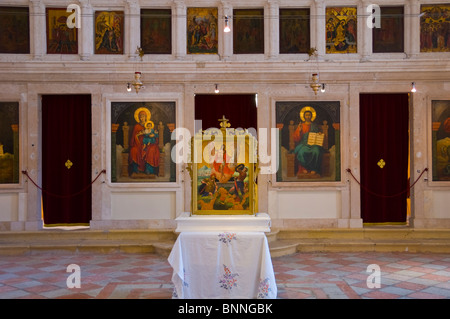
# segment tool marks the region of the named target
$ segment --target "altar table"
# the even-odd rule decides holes
[[[264,232],[237,232],[203,231],[201,232],[184,232],[180,233],[169,256],[168,260],[173,269],[172,281],[175,287],[173,297],[183,299],[245,299],[249,298],[266,299],[277,298],[277,288],[267,239]]]

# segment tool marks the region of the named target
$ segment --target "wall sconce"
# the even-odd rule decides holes
[[[325,88],[325,83],[322,83],[321,86],[321,92],[324,93],[326,89]]]
[[[228,33],[228,32],[232,31],[231,30],[229,26],[229,17],[227,16],[225,16],[225,23],[224,32]]]
[[[312,76],[312,84],[311,82],[310,86],[313,90],[316,96],[318,91],[322,86],[319,82],[319,77],[317,73],[313,73]]]
[[[136,50],[136,54],[138,54],[140,58],[141,61],[143,61],[144,51],[141,47],[138,46]]]
[[[416,92],[415,82],[412,82],[411,85],[411,91],[412,93]]]
[[[132,86],[133,86],[136,92],[136,94],[141,90],[139,89],[144,88],[143,84],[141,80],[141,72],[136,71],[134,75],[134,81],[130,82],[127,83],[127,91],[130,92],[131,92]],[[137,45],[136,53],[140,58],[141,62],[143,60],[144,52],[142,48],[138,46]]]
[[[144,87],[143,84],[144,83],[140,80],[141,76],[141,72],[135,72],[134,79],[134,81],[132,82],[128,82],[127,85],[127,91],[129,92],[131,91],[131,87],[132,85],[135,89],[136,93],[139,93],[140,89]]]
[[[216,94],[220,92],[219,91],[218,84],[215,84],[215,92]]]

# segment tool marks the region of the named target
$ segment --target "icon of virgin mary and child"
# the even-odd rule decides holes
[[[151,114],[147,108],[141,107],[136,110],[134,116],[137,122],[134,127],[130,137],[129,169],[128,172],[130,177],[134,174],[158,175],[159,171],[160,156],[159,145],[159,136],[158,132],[154,127],[154,123],[150,120]]]

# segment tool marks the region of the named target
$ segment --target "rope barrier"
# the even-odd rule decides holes
[[[386,198],[392,198],[400,195],[407,192],[414,187],[414,186],[426,171],[428,171],[428,168],[425,168],[419,176],[414,182],[414,183],[405,190],[393,195],[381,195],[377,193],[373,192],[359,182],[353,174],[350,168],[349,167],[346,171],[351,174],[351,175],[355,181],[359,184],[362,189],[363,189],[367,192],[375,196]]]
[[[22,175],[23,174],[40,190],[48,195],[60,198],[67,198],[76,196],[84,192],[93,185],[93,184],[100,176],[102,174],[106,173],[106,170],[102,170],[97,176],[89,185],[85,187],[81,190],[80,191],[73,194],[66,195],[62,195],[56,194],[49,192],[38,185],[37,184],[28,174],[29,173],[25,170],[26,171],[22,171]]]

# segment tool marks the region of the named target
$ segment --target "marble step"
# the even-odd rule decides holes
[[[450,230],[366,230],[324,230],[274,230],[266,234],[272,257],[284,256],[298,252],[338,252],[373,251],[396,252],[423,252],[450,253]],[[172,230],[160,230],[156,231],[138,230],[93,231],[89,230],[75,231],[52,231],[22,232],[0,232],[0,255],[27,254],[45,251],[50,252],[66,252],[81,253],[86,252],[109,253],[119,252],[128,253],[155,253],[165,257],[169,255],[177,236]]]
[[[86,252],[109,253],[119,252],[128,253],[155,253],[167,257],[176,239],[176,234],[171,230],[110,230],[106,231],[98,230],[61,230],[51,229],[49,230],[13,232],[0,232],[0,255],[12,255],[27,254],[39,252],[55,252],[81,253]]]
[[[86,241],[104,240],[107,241],[112,240],[121,241],[152,241],[171,240],[176,239],[177,236],[172,229],[161,229],[153,230],[149,229],[135,230],[130,230],[126,229],[122,230],[92,230],[88,229],[78,230],[65,230],[48,228],[50,229],[46,229],[37,231],[6,231],[0,232],[0,243],[19,242],[48,241],[64,241],[68,242],[73,241],[79,242]]]
[[[410,240],[435,239],[444,241],[447,240],[450,244],[450,229],[416,229],[405,227],[399,227],[391,226],[389,227],[379,227],[356,229],[295,229],[291,230],[287,229],[279,230],[273,230],[276,234],[277,239],[338,239],[361,240],[393,240],[397,241]]]
[[[427,239],[421,240],[406,240],[402,241],[388,240],[380,240],[376,241],[368,240],[343,240],[336,239],[332,240],[320,239],[303,239],[293,240],[295,239],[285,240],[282,239],[269,243],[272,258],[273,257],[278,257],[301,252],[384,252],[437,253],[450,253],[450,245],[448,241]]]
[[[63,253],[106,253],[154,253],[163,256],[168,256],[172,248],[174,242],[172,241],[150,243],[142,242],[126,242],[122,241],[118,242],[114,241],[95,241],[79,243],[61,241],[54,243],[45,242],[25,243],[12,243],[0,246],[0,255],[15,255],[30,254],[42,252]]]
[[[405,227],[386,226],[388,227],[370,227],[359,229],[313,229],[273,230],[274,238],[269,243],[272,256],[280,256],[292,254],[298,252],[328,252],[332,251],[337,252],[353,252],[357,251],[364,252],[376,251],[391,252],[421,252],[450,253],[450,230],[444,229],[416,229]]]

